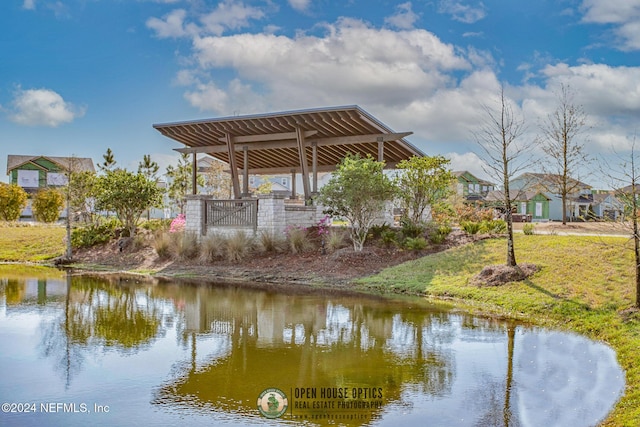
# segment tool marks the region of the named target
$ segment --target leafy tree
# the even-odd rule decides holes
[[[64,198],[58,189],[51,188],[45,188],[38,191],[33,198],[32,203],[32,208],[34,216],[37,220],[47,223],[52,223],[58,220],[59,217],[64,205]]]
[[[426,208],[434,205],[446,199],[451,191],[451,183],[455,177],[447,167],[450,161],[442,156],[424,157],[414,156],[408,160],[402,160],[396,167],[401,171],[395,183],[407,218],[415,224],[421,222]]]
[[[568,198],[580,185],[580,181],[574,178],[579,168],[583,167],[591,161],[585,150],[583,143],[577,139],[586,127],[586,115],[582,107],[573,102],[573,93],[569,87],[563,84],[558,95],[558,104],[554,112],[548,115],[541,125],[542,135],[539,139],[547,158],[542,164],[542,168],[551,180],[551,187],[546,190],[559,194],[562,200],[562,222],[566,225]]]
[[[132,238],[135,234],[138,221],[146,209],[161,205],[162,190],[158,187],[156,182],[149,179],[141,173],[136,174],[123,169],[115,169],[98,178],[98,191],[96,199],[97,209],[114,211]]]
[[[327,207],[326,212],[333,217],[343,217],[351,223],[350,235],[355,251],[362,251],[369,230],[385,206],[385,202],[392,199],[394,195],[394,187],[392,181],[383,173],[384,163],[375,161],[370,155],[364,158],[357,155],[348,155],[341,161],[329,182],[321,188],[319,199],[320,203]]]
[[[494,177],[497,181],[502,183],[502,196],[505,212],[505,220],[507,224],[507,251],[506,266],[517,267],[515,252],[513,234],[512,201],[509,184],[511,179],[526,166],[526,162],[522,160],[525,153],[530,147],[520,144],[520,138],[524,130],[524,119],[517,117],[510,102],[506,99],[503,86],[501,88],[496,109],[485,105],[486,118],[480,130],[474,133],[475,139],[485,153],[483,167],[486,173]]]
[[[79,219],[89,221],[93,219],[93,209],[92,202],[95,196],[96,188],[96,176],[94,171],[84,170],[81,160],[74,156],[67,158],[67,164],[64,170],[66,178],[67,184],[62,190],[67,209],[66,228],[66,257],[69,261],[72,257],[72,230],[71,232],[72,221]]]
[[[96,195],[97,189],[97,177],[95,173],[91,171],[70,172],[68,184],[70,211],[75,217],[87,220],[91,219],[93,215],[92,202]]]
[[[167,167],[166,174],[169,179],[168,194],[170,199],[178,206],[180,213],[184,213],[185,201],[185,196],[191,193],[193,189],[192,178],[192,164],[187,153],[183,153],[178,161],[178,163],[175,167],[171,165]],[[198,175],[197,182],[198,185],[204,185],[204,178]]]
[[[19,186],[15,184],[10,184],[0,183],[0,219],[7,221],[15,221],[19,219],[22,210],[26,207],[28,196],[26,192]]]
[[[110,171],[114,169],[117,162],[112,151],[109,147],[103,157],[104,160],[103,163],[98,165],[99,169],[103,171],[104,172]]]

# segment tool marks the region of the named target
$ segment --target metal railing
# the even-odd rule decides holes
[[[205,200],[205,210],[204,221],[206,227],[246,227],[257,228],[257,218],[258,200]]]

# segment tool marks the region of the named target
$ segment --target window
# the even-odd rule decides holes
[[[542,215],[542,203],[540,202],[536,202],[535,207],[535,216],[537,217],[541,217]]]
[[[527,203],[525,202],[521,202],[521,214],[526,215],[527,213]]]
[[[67,184],[67,177],[62,173],[56,173],[50,172],[48,173],[47,174],[47,185],[54,186],[62,186]]]
[[[35,170],[18,170],[18,185],[24,188],[39,188],[39,171]]]

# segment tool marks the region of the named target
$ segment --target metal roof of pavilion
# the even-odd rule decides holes
[[[423,156],[422,152],[404,139],[413,132],[396,133],[364,110],[355,105],[348,106],[218,118],[152,125],[162,134],[183,144],[187,147],[175,150],[184,153],[205,153],[229,164],[231,168],[243,169],[252,174],[266,174],[302,172],[314,165],[316,171],[331,171],[347,153],[369,154],[378,160],[383,159],[390,168],[398,162],[416,155]]]

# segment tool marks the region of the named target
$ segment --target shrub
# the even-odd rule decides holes
[[[403,218],[401,221],[401,229],[402,235],[406,238],[415,238],[421,236],[425,233],[426,227],[424,223],[418,222],[414,222],[407,218]]]
[[[492,220],[494,217],[494,213],[493,209],[481,208],[483,209],[468,205],[461,205],[456,207],[456,213],[459,223],[462,224],[462,222],[480,222],[484,220]]]
[[[171,238],[168,233],[161,231],[157,231],[154,235],[153,246],[159,258],[164,259],[170,258],[172,254],[171,249]]]
[[[370,236],[374,239],[382,238],[381,237],[384,232],[391,230],[390,229],[390,225],[386,223],[385,223],[381,225],[375,225],[370,228],[369,231]]]
[[[22,188],[15,184],[10,184],[0,183],[0,219],[6,221],[15,221],[19,219],[21,212],[27,205],[27,194]]]
[[[433,224],[427,231],[429,241],[433,244],[440,244],[444,242],[449,234],[451,233],[452,229],[449,225],[440,225],[433,223]]]
[[[481,232],[501,234],[507,232],[507,226],[506,221],[502,220],[483,220],[481,223]]]
[[[277,235],[271,232],[262,231],[259,236],[260,248],[262,252],[275,253],[283,251],[286,247],[287,243],[284,239]]]
[[[186,222],[186,218],[184,214],[179,214],[177,217],[172,220],[170,226],[169,230],[171,233],[180,232],[184,230]]]
[[[398,238],[397,234],[394,230],[390,229],[383,231],[380,238],[382,243],[384,247],[390,247],[398,244]]]
[[[228,261],[234,261],[232,262],[240,261],[247,257],[251,252],[253,248],[253,238],[243,231],[238,231],[226,239],[225,248],[225,256]]]
[[[59,217],[64,204],[64,199],[61,193],[57,190],[53,188],[45,188],[37,192],[33,198],[32,203],[32,208],[35,219],[45,223],[52,223],[58,220]]]
[[[480,230],[481,226],[481,223],[477,222],[467,221],[463,221],[459,224],[465,232],[469,234],[473,235],[477,234]]]
[[[107,242],[116,237],[116,231],[121,225],[120,221],[115,218],[111,218],[104,220],[100,220],[94,224],[90,224],[86,226],[73,229],[71,235],[71,241],[72,247],[88,247]]]
[[[200,260],[204,262],[211,262],[218,258],[224,257],[225,251],[226,241],[225,237],[219,234],[213,233],[207,235],[201,239],[200,246]]]
[[[143,222],[140,226],[140,228],[151,231],[164,231],[169,229],[172,220],[166,219],[151,219]]]
[[[334,252],[339,249],[344,247],[348,245],[346,231],[342,229],[331,229],[325,239],[326,249],[330,252]]]
[[[307,231],[304,227],[296,226],[288,226],[285,231],[289,248],[293,254],[304,252],[310,250],[312,246],[308,236]]]
[[[174,252],[178,259],[185,260],[189,260],[197,258],[200,250],[196,233],[190,232],[183,232],[179,233],[172,233],[175,237],[175,252]]]
[[[523,233],[526,235],[532,235],[536,233],[534,233],[535,225],[530,223],[527,223],[523,225]]]
[[[416,251],[423,250],[428,246],[428,242],[427,241],[424,237],[418,237],[414,238],[408,237],[405,241],[404,245],[407,249]]]

